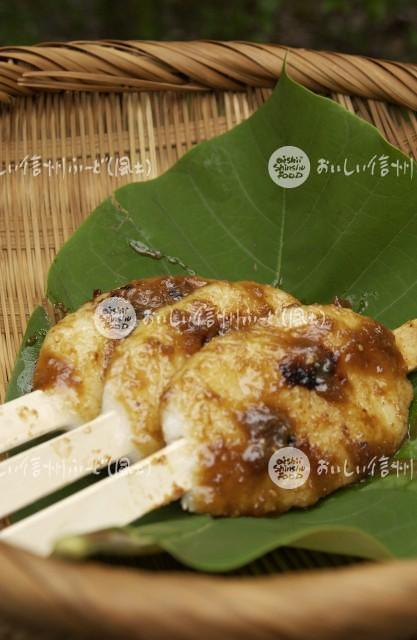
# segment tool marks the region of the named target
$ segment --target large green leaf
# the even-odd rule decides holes
[[[155,180],[123,187],[96,209],[59,253],[49,273],[49,298],[72,310],[90,297],[94,289],[108,289],[140,275],[183,272],[185,268],[206,276],[236,279],[255,279],[261,282],[280,282],[285,289],[307,301],[328,301],[335,295],[350,295],[356,303],[362,302],[368,313],[392,326],[417,314],[417,255],[415,250],[417,233],[417,189],[409,176],[396,177],[393,168],[385,178],[367,171],[347,177],[342,174],[318,174],[316,170],[320,157],[341,164],[348,158],[349,167],[366,164],[375,156],[388,156],[391,162],[404,160],[404,155],[386,142],[375,128],[351,114],[332,101],[318,96],[296,84],[284,75],[272,96],[249,120],[225,134],[195,147],[162,176]],[[310,158],[312,170],[307,181],[297,189],[283,189],[272,182],[267,170],[268,159],[275,149],[289,144],[303,149]],[[136,243],[151,250],[138,253],[134,248]]]
[[[233,279],[249,278],[278,284],[305,301],[329,301],[334,295],[349,296],[356,306],[393,327],[417,314],[416,244],[417,230],[417,189],[409,174],[398,177],[391,164],[406,158],[380,136],[377,130],[331,101],[307,91],[284,75],[269,101],[247,121],[226,134],[196,147],[163,176],[150,182],[125,186],[98,207],[60,252],[50,270],[48,292],[50,300],[74,310],[98,288],[109,289],[136,277],[167,273],[196,272],[202,275]],[[417,555],[417,480],[393,475],[383,479],[376,479],[336,493],[309,510],[293,512],[274,518],[215,519],[183,513],[176,506],[154,513],[124,531],[112,532],[101,537],[72,539],[60,544],[60,551],[83,556],[99,543],[120,551],[120,542],[140,554],[156,547],[165,549],[193,568],[222,572],[242,565],[276,547],[290,545],[373,558]],[[299,147],[309,155],[312,170],[307,181],[296,189],[284,189],[273,182],[267,172],[268,159],[276,148],[288,145]],[[373,158],[388,157],[390,171],[385,177],[367,170],[347,176],[342,171],[320,175],[316,170],[321,157],[335,164],[364,167]],[[397,458],[417,457],[416,427]],[[417,410],[415,403],[411,411],[412,422],[416,422]]]
[[[356,486],[333,495],[309,510],[291,512],[283,516],[270,518],[214,518],[204,515],[192,515],[184,513],[179,506],[175,505],[153,513],[149,522],[145,519],[126,529],[102,534],[65,539],[58,544],[57,552],[66,556],[85,557],[97,551],[119,553],[121,548],[130,553],[144,553],[157,547],[166,550],[183,563],[199,570],[220,572],[233,570],[244,565],[279,546],[300,546],[304,548],[377,559],[393,556],[403,557],[417,554],[416,524],[417,502],[417,488],[408,489],[408,483],[403,481],[394,487],[380,479],[366,486]]]

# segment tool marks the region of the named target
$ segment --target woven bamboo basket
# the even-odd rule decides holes
[[[0,274],[0,401],[3,397],[30,311],[43,300],[48,267],[59,248],[93,208],[116,188],[129,181],[150,179],[164,171],[195,144],[226,131],[248,117],[269,95],[279,75],[287,47],[240,42],[99,42],[46,43],[38,46],[0,48]],[[75,565],[55,560],[43,560],[4,545],[0,547],[0,618],[78,638],[89,636],[160,639],[201,638],[292,638],[406,638],[417,637],[417,562],[394,562],[261,577],[221,577],[182,573],[156,573],[95,564]],[[348,110],[373,123],[391,143],[417,158],[417,65],[324,52],[291,49],[287,61],[289,75],[311,89],[332,98]],[[144,170],[127,177],[104,171],[97,175],[80,171],[65,175],[35,169],[39,160],[88,162],[92,158],[107,159],[125,156]],[[11,631],[3,631],[0,623],[0,638],[14,637]]]

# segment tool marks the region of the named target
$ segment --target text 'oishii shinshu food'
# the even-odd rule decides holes
[[[333,491],[366,475],[371,459],[394,455],[406,436],[412,389],[406,373],[417,365],[416,346],[408,341],[412,323],[392,332],[381,324],[337,304],[304,306],[290,295],[273,287],[252,282],[213,281],[180,276],[137,281],[115,292],[131,300],[139,320],[136,328],[126,339],[113,341],[98,334],[93,321],[94,309],[105,293],[66,317],[49,332],[42,349],[35,376],[35,387],[48,393],[51,398],[59,397],[73,423],[79,424],[104,412],[115,411],[123,428],[129,431],[140,459],[181,437],[187,442],[192,462],[193,487],[183,498],[184,508],[217,516],[260,515],[284,512],[293,507],[307,507]],[[295,447],[309,459],[310,472],[303,485],[288,490],[274,483],[268,470],[270,458],[283,447]],[[321,460],[339,469],[349,468],[350,473],[318,474]],[[140,321],[148,310],[152,312],[152,322]]]

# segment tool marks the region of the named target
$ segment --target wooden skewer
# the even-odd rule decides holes
[[[417,319],[408,321],[393,331],[395,337],[396,343],[404,359],[409,373],[416,369],[417,369]]]
[[[40,555],[46,555],[50,553],[56,540],[61,536],[89,532],[110,526],[123,526],[150,511],[181,497],[192,486],[191,465],[192,457],[184,440],[182,439],[117,474],[93,485],[74,495],[0,532],[0,540],[17,546],[21,546]]]
[[[12,449],[39,437],[62,428],[74,427],[81,424],[81,420],[71,410],[62,397],[56,394],[52,395],[39,390],[0,406],[0,454]]]
[[[131,442],[131,434],[124,429],[116,412],[109,412],[82,426],[5,460],[0,465],[0,519],[59,489],[114,462],[125,458],[131,462],[138,459],[137,450]]]

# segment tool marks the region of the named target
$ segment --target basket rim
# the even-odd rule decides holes
[[[45,92],[78,91],[98,92],[155,91],[173,90],[178,91],[241,91],[249,88],[272,88],[279,76],[286,56],[288,70],[294,78],[312,90],[324,93],[339,93],[377,100],[382,100],[417,110],[417,64],[349,54],[298,48],[277,44],[264,44],[255,42],[202,40],[190,41],[144,41],[99,40],[94,41],[46,42],[29,46],[0,46],[0,102],[11,104],[18,98]]]
[[[314,570],[264,577],[230,577],[168,572],[154,573],[134,569],[109,567],[93,563],[79,565],[54,559],[44,559],[0,543],[0,563],[3,578],[0,584],[0,614],[30,626],[108,637],[145,638],[195,638],[196,630],[204,638],[212,638],[215,633],[242,640],[257,638],[329,638],[364,638],[403,637],[417,628],[417,612],[411,596],[417,592],[417,560],[407,560],[365,564],[352,567]],[[274,87],[287,54],[287,67],[292,77],[316,92],[350,95],[389,102],[417,110],[417,65],[345,54],[294,48],[273,44],[208,41],[170,42],[105,40],[43,43],[27,47],[0,47],[0,101],[11,106],[18,100],[46,92],[79,91],[104,93],[130,91],[242,91]]]
[[[2,568],[2,580],[0,584],[0,612],[3,617],[27,625],[81,634],[89,633],[106,637],[145,638],[161,638],[169,635],[170,639],[194,638],[197,629],[202,638],[212,638],[217,632],[226,638],[289,638],[294,639],[309,637],[322,639],[345,638],[375,638],[404,637],[416,628],[417,612],[409,595],[417,594],[417,561],[407,562],[399,561],[264,577],[224,577],[187,573],[153,573],[135,569],[105,566],[90,562],[83,566],[54,559],[42,559],[19,549],[0,544],[0,561]]]

